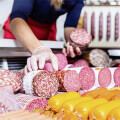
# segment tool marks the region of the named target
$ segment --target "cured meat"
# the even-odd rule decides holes
[[[54,95],[55,95],[57,91],[59,86],[59,82],[58,79],[54,73],[47,71],[43,71],[39,72],[34,78],[33,81],[33,85],[34,93],[38,96],[42,97],[49,98]]]
[[[21,93],[15,95],[17,99],[20,104],[22,109],[30,111],[30,112],[37,109],[45,109],[47,105],[48,102],[47,101],[44,97],[40,97],[32,96],[24,94],[19,94]]]
[[[86,59],[92,66],[99,67],[109,67],[110,66],[110,62],[109,57],[106,52],[100,49],[94,49],[84,55],[84,59]]]
[[[82,29],[77,29],[73,31],[72,31],[70,35],[70,38],[72,42],[76,44],[81,46],[85,46],[89,44],[91,42],[92,38],[91,36],[86,30]]]
[[[84,67],[84,69],[83,67],[79,73],[79,77],[81,84],[81,88],[84,89],[88,90],[94,86],[95,80],[95,74],[93,70],[89,67]]]
[[[12,86],[14,92],[18,91],[20,88],[22,81],[22,77],[21,73],[17,71],[13,71],[2,69],[0,69],[0,87],[11,86]]]
[[[67,92],[72,91],[78,91],[80,88],[81,83],[80,85],[79,74],[74,70],[69,70],[65,71],[66,70],[59,72],[61,73],[56,73],[59,75],[57,75],[61,86],[59,87],[62,87],[58,90],[63,91],[69,91]]]
[[[110,85],[112,77],[111,72],[108,68],[102,68],[99,73],[98,76],[98,81],[100,86],[103,87],[108,87]]]
[[[12,86],[9,86],[5,87],[1,87],[0,90],[0,114],[3,113],[15,110],[20,109],[21,109],[21,108],[18,103],[16,97],[15,99],[15,94],[14,96]]]
[[[54,71],[51,63],[45,63],[43,70],[50,71],[52,71],[50,72]]]
[[[78,60],[72,64],[69,68],[80,67],[89,67],[89,65],[87,61],[83,59],[79,59],[81,60]]]
[[[113,75],[114,79],[115,85],[120,86],[120,67],[118,67],[114,72],[114,77]]]
[[[58,59],[58,70],[62,70],[67,66],[68,62],[66,56],[65,56],[61,53],[60,53],[56,54],[56,55]]]

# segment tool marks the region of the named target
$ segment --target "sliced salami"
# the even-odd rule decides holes
[[[21,105],[22,109],[30,111],[30,112],[35,110],[38,109],[45,109],[47,105],[48,102],[47,101],[44,97],[39,97],[33,96],[22,94],[18,93],[20,94],[17,94],[15,95]]]
[[[56,55],[58,59],[58,70],[62,70],[67,66],[68,62],[66,56],[65,56],[61,53],[60,53],[56,54]]]
[[[59,84],[58,78],[56,76],[53,72],[46,71],[42,71],[40,72],[34,77],[33,81],[33,85],[34,93],[38,96],[42,97],[49,98],[54,95],[55,95],[58,90]]]
[[[65,71],[61,71],[60,79],[59,79],[61,87],[63,88],[59,90],[65,91],[63,90],[65,90],[69,92],[70,91],[78,91],[80,88],[81,83],[80,85],[79,74],[74,70],[69,70]]]
[[[93,70],[91,69],[93,68],[88,67],[84,67],[84,69],[83,67],[79,73],[79,78],[81,82],[81,88],[84,89],[88,90],[94,86],[95,80],[95,74]]]
[[[120,86],[120,67],[119,67],[115,70],[114,75],[114,77],[113,75],[114,79],[115,85]]]
[[[102,68],[99,73],[98,76],[98,81],[100,86],[103,87],[108,87],[110,85],[112,78],[111,71],[107,68]]]
[[[85,46],[89,44],[91,42],[92,38],[91,36],[86,30],[82,29],[77,29],[73,31],[72,31],[70,35],[70,38],[72,42],[76,44],[81,46]]]
[[[87,61],[83,59],[79,59],[81,60],[78,60],[72,64],[69,68],[82,67],[89,67],[89,65]]]
[[[20,88],[22,81],[22,77],[21,73],[17,71],[13,71],[2,69],[0,69],[0,87],[11,86],[12,86],[14,92],[18,91]]]

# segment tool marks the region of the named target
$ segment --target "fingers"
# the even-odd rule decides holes
[[[32,56],[30,59],[30,61],[31,67],[33,71],[36,70],[38,70],[37,60],[37,56]]]
[[[30,72],[33,71],[31,67],[31,61],[29,57],[27,60],[27,67]]]
[[[71,45],[69,51],[70,49],[70,55],[73,59],[76,55],[75,54],[72,46]]]
[[[25,75],[28,74],[27,64],[24,69],[24,73]]]
[[[71,53],[70,52],[70,45],[68,41],[67,43],[67,54]]]
[[[46,61],[45,57],[41,56],[40,58],[39,56],[39,68],[42,69],[44,68],[45,62]]]
[[[66,48],[63,48],[62,51],[62,52],[66,57],[67,55]]]
[[[51,62],[54,70],[57,71],[58,71],[58,60],[56,56],[55,55],[51,55]]]
[[[77,55],[81,55],[82,53],[79,47],[76,47],[76,49]]]

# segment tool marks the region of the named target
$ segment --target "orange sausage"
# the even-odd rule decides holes
[[[83,96],[89,96],[94,98],[100,94],[104,93],[105,92],[109,90],[106,88],[100,88],[95,90],[89,91],[87,92],[82,95]]]
[[[115,95],[120,93],[120,90],[109,90],[97,96],[96,98],[104,98],[108,100],[109,100]]]

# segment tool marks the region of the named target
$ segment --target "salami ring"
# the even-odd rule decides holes
[[[49,98],[54,95],[55,95],[58,90],[59,84],[59,83],[58,79],[54,73],[47,71],[42,71],[40,72],[34,77],[33,81],[33,85],[34,93],[38,96],[42,97]]]
[[[74,44],[81,46],[79,47],[83,46],[86,46],[91,42],[92,38],[92,37],[86,30],[82,29],[77,29],[73,31],[72,31],[70,35],[71,42],[76,43]]]
[[[99,73],[98,76],[98,81],[100,86],[104,88],[105,86],[105,88],[109,86],[111,82],[112,77],[111,72],[108,68],[102,68]]]
[[[83,67],[79,73],[79,78],[81,82],[81,88],[84,89],[88,90],[92,88],[94,86],[95,80],[95,74],[93,70],[89,67],[84,67],[84,69]]]

